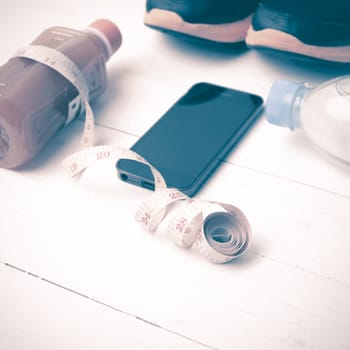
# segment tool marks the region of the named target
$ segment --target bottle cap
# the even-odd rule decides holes
[[[122,37],[121,33],[119,29],[114,23],[109,20],[105,19],[98,19],[90,24],[89,27],[98,30],[100,33],[104,35],[110,45],[111,50],[111,54],[115,53],[119,48],[121,45],[122,41]]]
[[[295,114],[296,110],[300,105],[301,100],[308,89],[304,83],[300,83],[284,80],[276,80],[271,88],[267,99],[265,111],[266,117],[269,122],[276,125],[284,127],[289,127],[292,131],[299,126],[298,116]]]

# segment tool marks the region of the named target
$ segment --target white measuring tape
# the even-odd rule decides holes
[[[77,90],[81,97],[82,103],[86,111],[85,118],[84,130],[81,142],[82,146],[85,147],[93,146],[95,137],[94,128],[94,117],[92,109],[89,103],[89,88],[85,78],[75,63],[68,57],[59,51],[45,46],[37,45],[30,45],[20,49],[16,52],[15,57],[24,57],[43,64],[56,71],[69,81]],[[67,115],[66,125],[71,122],[75,115],[71,117],[72,116]]]
[[[155,191],[139,208],[136,213],[135,218],[146,230],[153,232],[157,230],[164,217],[176,201],[179,205],[171,215],[167,229],[167,234],[174,237],[176,243],[182,247],[195,249],[214,263],[225,263],[243,254],[247,249],[251,240],[251,229],[248,221],[244,214],[233,205],[190,198],[183,193],[176,189],[167,188],[166,182],[158,170],[145,159],[131,150],[115,145],[106,145],[92,147],[94,138],[94,117],[89,101],[89,95],[88,86],[84,77],[75,63],[59,51],[42,46],[28,46],[18,52],[17,56],[29,58],[48,66],[62,75],[77,89],[85,106],[86,118],[82,143],[87,148],[75,153],[63,160],[62,165],[71,176],[75,176],[96,161],[111,159],[116,161],[120,158],[127,158],[141,162],[149,166],[154,177]]]

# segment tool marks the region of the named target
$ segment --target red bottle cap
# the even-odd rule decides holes
[[[119,48],[121,45],[122,41],[122,37],[121,33],[119,29],[114,23],[109,20],[105,19],[98,19],[90,24],[89,27],[91,27],[101,32],[106,37],[110,44],[112,52],[111,51],[112,54],[116,52]]]

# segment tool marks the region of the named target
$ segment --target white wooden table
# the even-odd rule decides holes
[[[87,170],[79,181],[71,180],[60,166],[60,160],[78,149],[83,123],[80,118],[58,133],[37,159],[20,171],[0,169],[0,350],[29,349],[281,349],[350,349],[350,172],[331,163],[311,147],[302,132],[294,133],[268,124],[262,116],[253,129],[201,190],[196,197],[234,204],[246,214],[253,228],[253,244],[244,256],[229,264],[215,266],[194,253],[180,248],[162,234],[150,235],[133,220],[135,209],[151,192],[119,182],[112,163],[99,163]],[[109,18],[121,28],[124,40],[122,47],[108,62],[109,86],[105,94],[92,105],[96,115],[98,145],[115,143],[129,148],[189,86],[200,81],[207,81],[260,94],[266,98],[270,84],[276,79],[286,78],[318,84],[330,78],[345,74],[348,68],[295,61],[246,49],[224,50],[182,41],[143,26],[144,0],[66,1],[46,2],[42,0],[10,0],[0,6],[0,64],[4,64],[19,47],[27,44],[46,28],[55,24],[81,29],[97,18]]]

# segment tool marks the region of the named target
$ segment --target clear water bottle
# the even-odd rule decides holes
[[[285,127],[289,127],[292,131],[299,128],[303,130],[310,140],[318,147],[329,155],[343,163],[350,165],[350,74],[330,80],[315,88],[311,88],[307,84],[281,80],[276,81],[273,85],[269,93],[266,104],[266,115],[267,119],[270,123]]]

